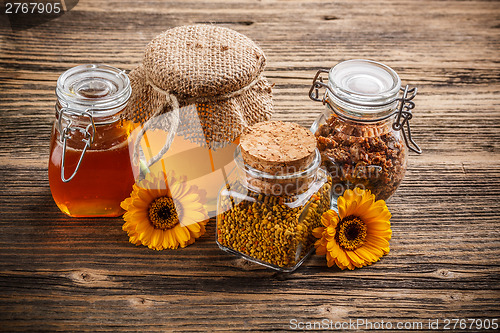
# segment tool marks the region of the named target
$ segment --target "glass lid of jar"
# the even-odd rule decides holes
[[[420,154],[422,151],[412,138],[410,128],[409,121],[412,117],[412,110],[415,106],[413,99],[417,93],[417,88],[407,85],[401,89],[401,80],[395,71],[386,65],[373,61],[361,59],[343,61],[329,70],[323,69],[318,70],[309,91],[309,98],[327,105],[327,109],[333,112],[340,117],[352,121],[366,123],[373,123],[383,121],[395,116],[392,128],[397,131],[402,130],[406,144],[411,150]],[[328,73],[328,84],[324,83],[321,74]],[[323,98],[321,98],[319,91],[322,87],[326,90]],[[408,134],[403,130],[406,125]],[[312,125],[317,127],[317,121]]]
[[[100,64],[85,64],[69,69],[60,76],[57,82],[56,95],[63,106],[76,109],[82,111],[88,110],[95,116],[107,116],[112,115],[124,107],[131,93],[130,81],[125,72],[114,67]]]
[[[335,96],[344,101],[365,106],[376,106],[384,104],[390,104],[396,99],[401,87],[401,80],[395,71],[386,65],[373,61],[361,59],[343,61],[329,70],[329,84]]]

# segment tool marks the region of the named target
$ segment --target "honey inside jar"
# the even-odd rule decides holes
[[[97,129],[112,139],[106,140],[95,140],[96,144],[86,151],[75,177],[68,182],[63,182],[61,178],[61,169],[63,150],[63,144],[57,139],[58,135],[53,135],[51,141],[49,168],[49,182],[54,200],[61,211],[73,217],[96,216],[118,216],[124,213],[119,203],[130,195],[134,181],[134,176],[129,155],[129,147],[127,141],[128,131],[119,124],[114,124]],[[77,135],[68,144],[65,155],[65,173],[67,178],[75,170],[83,150],[70,146],[82,146],[77,142],[81,135]]]
[[[50,153],[48,169],[50,187],[54,201],[62,212],[74,217],[120,216],[123,212],[120,203],[130,195],[135,180],[129,152],[129,136],[134,126],[132,122],[122,120],[121,115],[127,104],[131,91],[129,79],[124,72],[111,66],[89,64],[72,68],[63,73],[57,81],[56,94],[58,98],[56,105],[56,119],[53,126],[50,144]]]
[[[235,166],[233,159],[234,151],[239,141],[239,137],[224,147],[219,148],[215,150],[192,141],[181,135],[176,135],[173,140],[167,152],[163,155],[161,159],[148,168],[154,173],[162,169],[166,174],[172,172],[175,174],[186,178],[186,182],[195,186],[206,194],[204,206],[211,217],[215,214],[218,193],[221,185],[227,183],[227,176]],[[162,148],[168,133],[161,129],[147,130],[140,141],[144,156],[144,161],[148,161],[154,157]],[[189,124],[194,128],[196,126]]]

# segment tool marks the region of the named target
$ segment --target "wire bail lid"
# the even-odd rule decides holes
[[[66,183],[75,177],[79,169],[85,154],[92,144],[96,135],[96,126],[114,123],[120,120],[120,114],[127,104],[131,93],[130,80],[123,70],[111,66],[100,64],[85,64],[68,69],[57,79],[56,94],[58,101],[56,105],[57,127],[60,134],[60,140],[63,144],[63,149],[61,165],[61,180]],[[67,145],[67,140],[71,138],[73,134],[78,132],[85,137],[81,140],[84,145],[75,169],[70,177],[65,177],[65,164]]]
[[[417,95],[417,87],[411,88],[407,85],[402,89],[401,80],[395,71],[386,65],[374,61],[358,59],[341,62],[329,70],[319,69],[315,76],[309,94],[310,99],[327,104],[339,117],[353,121],[369,123],[379,122],[397,114],[395,121],[392,126],[395,131],[401,130],[406,144],[410,150],[419,154],[423,153],[412,137],[409,121],[412,117],[412,109],[416,106],[412,99]],[[328,83],[324,83],[321,74],[328,74]],[[325,93],[320,97],[319,89],[325,88]],[[406,133],[404,128],[406,124]]]
[[[90,111],[93,117],[106,117],[113,116],[124,108],[131,94],[130,80],[123,70],[111,66],[100,64],[87,64],[74,67],[64,72],[58,79],[56,89],[56,94],[58,99],[62,106],[80,111]]]

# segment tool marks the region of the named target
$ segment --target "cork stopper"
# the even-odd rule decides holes
[[[297,172],[306,169],[312,162],[315,156],[316,140],[312,132],[305,128],[295,123],[278,121],[268,121],[258,123],[250,127],[240,138],[240,145],[243,161],[250,166],[256,169],[273,175],[277,175]]]

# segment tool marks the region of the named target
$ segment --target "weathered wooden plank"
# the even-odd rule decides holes
[[[25,31],[12,32],[0,21],[0,236],[0,328],[6,331],[261,331],[288,330],[291,318],[307,321],[363,319],[428,323],[429,319],[447,318],[500,318],[500,232],[498,228],[500,183],[500,83],[499,50],[500,8],[497,1],[252,1],[118,1],[82,0],[71,12],[41,26]],[[156,252],[129,244],[120,219],[69,219],[59,212],[51,198],[46,171],[56,78],[69,67],[88,62],[107,63],[130,71],[141,61],[143,49],[149,40],[171,26],[195,23],[212,23],[234,28],[258,42],[269,58],[265,74],[274,85],[275,119],[296,121],[308,127],[324,108],[308,99],[307,92],[317,68],[327,68],[346,58],[371,58],[388,64],[399,73],[403,81],[419,87],[412,127],[424,155],[410,155],[407,176],[390,202],[393,235],[390,254],[369,268],[347,272],[325,267],[324,258],[314,256],[293,274],[279,274],[225,254],[214,243],[214,220],[210,222],[206,235],[184,250]]]

